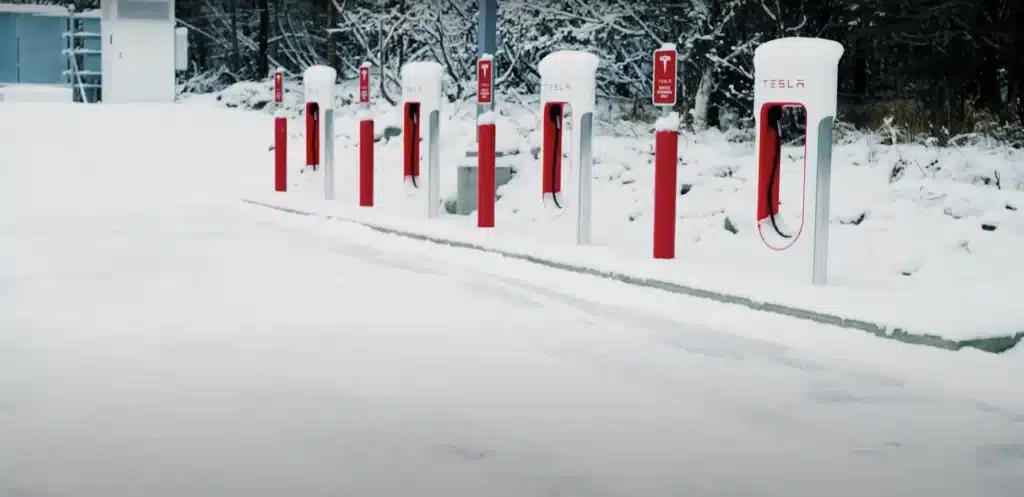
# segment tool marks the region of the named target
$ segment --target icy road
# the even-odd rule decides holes
[[[946,352],[892,343],[868,336],[535,267],[528,264],[380,235],[350,224],[282,213],[238,202],[242,191],[271,187],[265,144],[269,123],[263,116],[187,107],[39,106],[0,105],[0,497],[526,497],[530,496],[1021,497],[1024,482],[1024,377],[1016,362],[976,352]]]

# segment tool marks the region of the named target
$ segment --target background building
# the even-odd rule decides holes
[[[102,98],[102,63],[100,29],[100,12],[96,10],[76,12],[61,6],[0,3],[0,85],[23,84],[72,86],[75,100],[80,101],[96,102]]]

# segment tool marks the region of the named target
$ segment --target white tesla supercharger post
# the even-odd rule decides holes
[[[754,114],[757,128],[756,141],[758,168],[757,201],[757,225],[761,239],[771,250],[792,255],[799,279],[823,286],[827,280],[832,133],[837,106],[838,63],[844,51],[842,45],[832,40],[793,37],[773,40],[758,46],[754,56]],[[780,209],[780,189],[782,153],[781,118],[786,107],[803,107],[805,117],[805,149],[801,189],[799,199],[802,206],[798,221],[784,222]]]
[[[543,58],[538,67],[541,78],[541,91],[540,100],[543,124],[541,151],[542,171],[542,198],[546,208],[561,209],[566,207],[566,196],[562,194],[562,148],[564,128],[563,123],[567,105],[572,117],[572,132],[569,137],[569,164],[576,167],[578,175],[575,185],[570,181],[568,186],[575,186],[577,213],[577,245],[589,244],[591,239],[592,196],[593,134],[594,111],[596,104],[596,73],[600,59],[592,53],[577,51],[556,51]]]
[[[303,79],[306,119],[307,166],[301,173],[309,174],[318,172],[319,165],[323,163],[323,176],[324,198],[329,201],[334,199],[335,176],[334,165],[334,120],[333,111],[335,100],[335,91],[336,71],[331,67],[323,65],[314,65],[306,69],[303,74]]]
[[[427,219],[439,218],[440,212],[440,171],[439,167],[440,155],[439,128],[442,97],[442,85],[443,67],[439,63],[431,61],[419,61],[405,64],[401,67],[403,126],[403,179],[410,196],[417,197],[424,194],[420,177],[420,138],[425,135],[425,141],[427,148],[427,172],[426,191]]]

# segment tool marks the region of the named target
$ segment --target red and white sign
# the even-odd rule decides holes
[[[677,52],[673,49],[659,49],[654,52],[653,63],[653,92],[652,96],[654,105],[663,106],[672,106],[676,104],[677,96]]]
[[[370,99],[370,67],[360,67],[359,74],[359,95],[360,103],[369,103]]]
[[[493,59],[482,59],[478,61],[477,73],[478,89],[477,87],[478,104],[489,104],[492,102],[493,84]]]
[[[278,104],[282,103],[283,95],[283,71],[275,71],[274,76],[274,101]]]

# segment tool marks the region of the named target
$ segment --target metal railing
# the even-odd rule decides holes
[[[71,88],[76,101],[86,103],[99,102],[102,88],[102,71],[83,70],[82,66],[81,57],[87,55],[102,55],[101,50],[85,48],[83,43],[84,39],[100,38],[100,33],[82,31],[81,20],[75,16],[75,5],[68,5],[67,29],[63,34],[65,41],[63,54],[67,59],[68,69],[63,72],[66,81]]]

